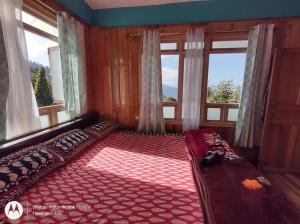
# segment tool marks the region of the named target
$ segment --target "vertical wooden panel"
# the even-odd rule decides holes
[[[291,36],[285,33],[288,28],[284,26],[283,30],[284,34],[281,43],[284,46],[289,46],[289,48],[282,48],[279,44],[278,57],[276,61],[268,103],[267,112],[263,134],[260,165],[262,169],[267,171],[296,172],[300,172],[300,166],[295,166],[294,157],[299,155],[300,148],[297,148],[297,140],[298,130],[300,127],[300,109],[298,105],[298,93],[300,85],[300,78],[299,74],[300,70],[300,49],[297,44]],[[295,32],[293,28],[291,32]],[[294,45],[298,47],[291,47]]]
[[[142,32],[149,27],[137,27],[109,28],[103,29],[102,28],[90,28],[89,47],[89,56],[90,64],[89,79],[90,90],[92,97],[89,101],[89,108],[94,107],[104,119],[112,119],[118,121],[123,127],[134,129],[137,127],[139,112],[140,88],[141,57],[142,45]],[[275,112],[276,117],[271,116],[279,104],[283,107],[299,101],[299,85],[300,58],[294,54],[285,55],[285,60],[281,61],[282,67],[277,68],[279,73],[274,80],[275,85],[272,97],[275,101],[271,101],[267,117],[279,119],[279,114]],[[209,35],[215,34],[215,30],[227,31],[232,29],[243,30],[260,23],[277,23],[278,45],[282,48],[291,48],[300,47],[299,37],[300,29],[300,19],[282,19],[280,20],[245,21],[237,22],[211,23],[206,25],[201,24],[208,32],[213,31]],[[264,162],[269,165],[283,167],[284,162],[278,160],[280,157],[286,159],[286,149],[279,149],[284,147],[284,143],[292,145],[289,135],[291,126],[274,124],[270,121],[267,126],[271,130],[266,135],[272,149],[265,152]],[[184,25],[169,25],[159,27],[161,32],[170,33],[185,33],[190,24]],[[232,145],[235,131],[234,127],[216,127],[218,132]],[[167,131],[181,131],[181,121],[167,123],[166,127]],[[276,143],[274,136],[287,138],[289,140]],[[293,115],[296,120],[295,112],[289,112],[287,117],[291,118]],[[207,80],[203,80],[203,88],[205,89]],[[202,99],[202,103],[204,103],[205,96],[203,94]],[[293,145],[299,146],[298,141]],[[208,62],[208,57],[204,59]],[[268,162],[266,157],[270,157]]]

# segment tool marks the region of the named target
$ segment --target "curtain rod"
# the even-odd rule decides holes
[[[239,30],[217,30],[205,31],[204,29],[204,32],[209,34],[216,33],[228,33],[245,32],[249,32],[250,30],[251,29],[246,29],[242,30],[243,29]],[[173,35],[184,35],[187,33],[185,32],[173,32],[175,33],[171,32],[168,32],[164,33],[160,33],[160,36]],[[133,34],[135,33],[131,34],[133,33],[129,34],[129,36],[135,37],[139,36],[143,36],[143,33],[139,33]]]

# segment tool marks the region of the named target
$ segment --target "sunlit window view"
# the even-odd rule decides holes
[[[178,86],[178,74],[179,60],[179,56],[177,55],[162,55],[161,58],[162,64],[162,79],[163,97],[163,101],[166,102],[176,102],[177,98]]]
[[[174,54],[176,55],[162,55],[161,57],[162,73],[162,80],[163,98],[163,102],[166,103],[176,103],[178,98],[178,77],[179,59],[179,55]],[[169,119],[174,119],[175,117],[175,107],[173,106],[164,106],[163,109],[164,114],[164,118]],[[168,46],[171,47],[173,46]]]
[[[246,57],[246,53],[222,53],[220,54],[210,54],[209,57],[208,85],[207,94],[207,103],[239,103],[241,95],[243,82],[245,65]]]
[[[61,69],[60,55],[58,42],[54,41],[46,36],[43,36],[29,30],[25,30],[25,34],[28,52],[28,56],[31,73],[31,80],[38,106],[40,110],[40,117],[42,128],[44,128],[54,124],[69,120],[69,117],[63,109],[63,91]],[[53,36],[58,36],[57,28],[52,26],[25,12],[22,12],[23,22],[41,30]]]

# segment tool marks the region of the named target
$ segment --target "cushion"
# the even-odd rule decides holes
[[[98,123],[88,127],[89,128],[84,129],[84,131],[94,136],[99,140],[103,139],[104,138],[113,132],[118,129],[118,124],[114,123],[116,122],[108,121],[103,121]]]
[[[186,145],[189,151],[192,155],[192,156],[196,156],[199,159],[204,159],[204,158],[207,154],[208,150],[211,150],[210,146],[213,145],[221,145],[224,147],[225,153],[225,158],[230,160],[239,158],[237,154],[235,152],[222,137],[218,134],[212,129],[199,129],[195,130],[185,131],[185,137]]]
[[[47,146],[47,147],[64,158],[64,163],[68,162],[69,160],[73,158],[77,155],[82,151],[88,148],[93,145],[96,141],[96,139],[92,136],[82,130],[78,129],[75,129],[70,131],[63,134],[59,135],[43,144]]]
[[[12,200],[17,196],[24,192],[25,189],[30,186],[36,182],[41,178],[52,171],[59,166],[63,160],[63,158],[44,146],[39,145],[26,148],[1,158],[0,159],[0,207],[4,207],[6,203]]]

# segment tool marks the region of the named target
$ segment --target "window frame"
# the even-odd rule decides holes
[[[207,100],[208,76],[209,66],[209,58],[210,54],[215,54],[238,53],[246,53],[248,48],[223,48],[213,49],[212,47],[213,41],[225,41],[244,40],[248,40],[248,32],[232,32],[228,33],[224,32],[225,33],[206,33],[205,38],[204,52],[203,59],[203,73],[202,82],[201,113],[200,118],[201,126],[226,127],[235,127],[236,121],[227,121],[228,115],[228,110],[232,108],[236,109],[239,108],[239,104],[223,103],[208,103]],[[217,121],[213,120],[207,120],[207,108],[221,108],[220,115],[220,120]]]
[[[56,15],[53,12],[43,5],[34,1],[24,1],[23,4],[22,11],[23,11],[55,27],[57,27]],[[40,107],[38,107],[40,116],[42,116],[47,115],[49,120],[49,127],[43,128],[41,130],[47,129],[47,128],[59,125],[69,121],[73,119],[69,119],[68,121],[62,122],[58,122],[58,112],[64,111],[65,109],[64,102],[53,102],[53,104],[48,106]],[[22,21],[24,29],[24,30],[30,32],[39,36],[50,40],[56,42],[59,47],[59,42],[58,37],[23,22]]]
[[[161,50],[161,55],[177,55],[179,56],[178,75],[178,83],[177,98],[176,102],[163,102],[163,107],[168,106],[175,107],[175,114],[174,119],[172,118],[164,118],[165,122],[168,124],[180,124],[182,119],[181,120],[182,108],[182,96],[183,82],[184,60],[185,54],[184,50],[185,36],[183,35],[163,35],[162,34],[160,43],[176,43],[177,45],[177,49],[173,50]]]
[[[55,36],[51,34],[37,28],[26,23],[22,22],[25,31],[31,32],[44,38],[46,38],[52,41],[59,43],[58,37]],[[50,22],[44,19],[44,18],[39,16],[31,10],[29,10],[25,7],[21,10],[47,23],[52,26],[57,27],[57,23],[48,23]]]

